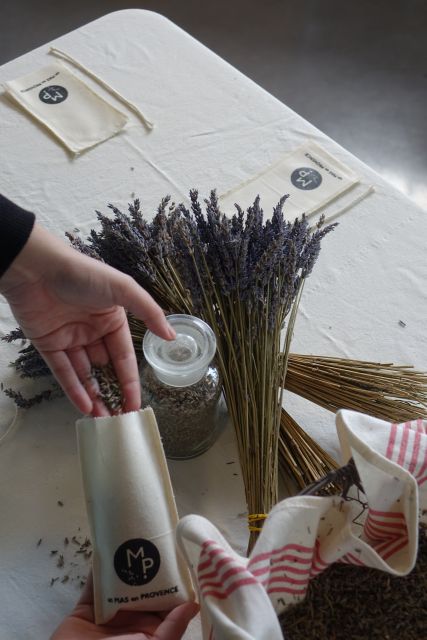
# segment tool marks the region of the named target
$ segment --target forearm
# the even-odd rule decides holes
[[[75,258],[76,252],[64,242],[35,222],[32,227],[25,242],[8,267],[0,278],[0,293],[9,299],[15,290],[24,284],[28,286],[35,283],[42,277],[48,280],[53,277],[62,269],[66,269],[67,260]]]

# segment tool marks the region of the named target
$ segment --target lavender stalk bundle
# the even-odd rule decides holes
[[[106,262],[131,276],[148,291],[169,312],[184,312],[201,317],[214,329],[218,343],[217,357],[224,383],[224,391],[228,408],[236,433],[249,514],[267,513],[278,500],[278,444],[282,400],[280,391],[284,383],[293,319],[291,312],[305,279],[311,272],[319,253],[321,241],[334,225],[322,228],[322,220],[312,233],[305,218],[288,223],[283,216],[284,196],[274,210],[271,220],[264,221],[259,196],[246,213],[236,205],[237,211],[232,217],[227,217],[220,211],[215,191],[205,200],[206,215],[202,210],[197,191],[190,191],[190,209],[181,204],[176,206],[164,198],[151,224],[144,219],[137,199],[130,207],[128,216],[113,207],[114,219],[98,213],[101,228],[100,232],[92,231],[86,248],[79,242],[78,249],[94,253]],[[252,525],[251,544],[255,541],[257,527]],[[286,357],[278,358],[284,348]],[[283,340],[283,328],[288,339]]]

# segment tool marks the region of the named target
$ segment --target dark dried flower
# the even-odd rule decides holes
[[[122,413],[123,409],[124,401],[122,394],[121,388],[114,369],[111,363],[106,364],[108,365],[102,366],[92,365],[91,373],[97,384],[99,389],[98,393],[100,398],[109,411],[113,414]]]
[[[64,233],[69,240],[71,245],[78,251],[83,254],[95,259],[103,261],[102,259],[94,248],[84,243],[81,238],[73,233],[68,232]]]
[[[59,386],[56,386],[50,389],[47,389],[29,398],[24,397],[21,392],[10,389],[12,388],[4,389],[4,393],[9,397],[14,400],[15,404],[20,408],[27,409],[46,400],[51,400],[55,398],[61,397],[65,394]]]
[[[21,328],[19,327],[9,332],[11,333],[7,334],[1,338],[1,340],[10,343],[17,340],[26,340],[26,338]]]

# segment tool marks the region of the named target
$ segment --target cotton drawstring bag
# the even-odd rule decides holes
[[[427,507],[427,422],[419,421],[396,425],[351,411],[341,411],[337,416],[337,426],[344,462],[353,457],[365,494],[363,498],[368,506],[361,514],[360,502],[336,497],[298,496],[286,499],[274,507],[266,520],[258,540],[249,558],[239,556],[209,521],[198,516],[187,516],[180,521],[177,532],[178,541],[192,570],[200,598],[204,640],[282,640],[283,636],[277,617],[288,605],[304,598],[310,580],[335,562],[376,568],[396,576],[404,576],[414,567],[418,545],[419,507],[422,513]]]
[[[233,210],[235,201],[239,203],[244,209],[252,204],[258,194],[262,194],[262,203],[264,211],[273,211],[280,197],[284,194],[290,195],[285,205],[289,219],[305,214],[309,217],[358,184],[359,178],[353,170],[313,141],[309,140],[257,175],[220,196],[220,202],[224,210]]]
[[[121,609],[135,609],[151,611],[168,610],[184,602],[195,599],[189,572],[175,542],[175,530],[178,518],[165,457],[153,411],[149,409],[110,417],[96,418],[87,417],[77,421],[78,446],[93,549],[93,568],[95,619],[97,624],[106,623]]]
[[[102,142],[120,132],[128,121],[128,117],[109,103],[58,61],[17,79],[5,83],[7,94],[27,112],[48,129],[72,153],[77,154]]]

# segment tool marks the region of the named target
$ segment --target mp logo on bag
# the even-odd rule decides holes
[[[308,167],[301,167],[293,171],[291,175],[291,181],[293,185],[299,189],[306,190],[311,190],[319,187],[322,182],[322,177],[320,173],[316,170],[312,168]]]
[[[158,573],[160,566],[160,555],[156,546],[151,542],[144,539],[136,538],[125,542],[119,546],[114,556],[114,567],[117,574],[120,579],[127,584],[133,586],[138,586],[146,584],[152,580]]]
[[[52,85],[42,89],[39,93],[39,99],[43,102],[47,104],[58,104],[64,101],[68,96],[68,92],[66,88],[62,86],[56,85]]]

